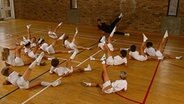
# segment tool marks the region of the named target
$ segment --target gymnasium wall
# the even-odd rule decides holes
[[[120,0],[78,0],[78,9],[70,9],[70,0],[14,0],[15,6],[15,10],[16,18],[21,19],[27,19],[38,20],[49,21],[58,22],[62,21],[65,23],[74,23],[70,21],[72,20],[70,19],[77,19],[75,23],[90,25],[96,25],[96,22],[97,18],[101,18],[109,22],[113,20],[121,11],[123,12],[125,16],[123,18],[118,27],[119,30],[135,30],[145,32],[160,32],[161,30],[161,26],[163,23],[163,19],[167,14],[168,4],[168,0],[122,0],[126,2],[120,3]],[[180,0],[180,5],[178,13],[178,17],[181,18],[181,29],[180,34],[184,34],[184,21],[183,23],[184,15],[184,7],[181,5],[184,5],[184,1]],[[73,12],[77,12],[74,15],[79,17],[71,17]]]

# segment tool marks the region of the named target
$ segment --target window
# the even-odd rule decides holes
[[[170,16],[177,16],[179,4],[179,0],[169,0],[168,3],[168,10],[167,15]]]
[[[77,4],[77,0],[70,0],[70,5],[71,9],[77,9],[78,8]]]

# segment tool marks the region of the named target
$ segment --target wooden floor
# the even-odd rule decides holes
[[[4,76],[0,75],[0,104],[17,104],[25,102],[27,104],[183,104],[184,102],[184,60],[175,60],[153,61],[140,62],[133,60],[128,60],[128,66],[112,66],[108,67],[111,80],[118,78],[119,72],[123,70],[128,72],[128,78],[127,76],[128,86],[128,90],[125,92],[121,92],[108,95],[109,94],[101,94],[100,89],[96,88],[90,88],[81,86],[79,82],[84,81],[101,82],[100,76],[102,67],[100,62],[90,61],[88,60],[89,56],[96,54],[95,57],[100,57],[103,53],[97,47],[98,38],[102,35],[96,27],[84,26],[78,26],[79,30],[79,34],[77,37],[77,44],[88,47],[93,47],[93,49],[88,51],[86,50],[77,55],[75,65],[82,67],[86,67],[89,62],[93,68],[92,72],[76,73],[71,76],[63,78],[61,86],[55,87],[50,87],[46,88],[42,87],[38,87],[28,90],[21,90],[13,86],[9,85],[2,85],[2,80],[4,80]],[[11,20],[9,21],[0,21],[0,47],[14,47],[15,43],[19,41],[22,37],[27,35],[26,28],[25,26],[28,24],[32,24],[31,30],[32,34],[37,37],[43,36],[49,43],[53,41],[47,35],[47,27],[50,26],[56,27],[56,23],[36,21],[22,20]],[[183,36],[177,36],[169,35],[169,39],[165,48],[164,53],[180,56],[180,55],[184,56],[184,33]],[[114,45],[116,47],[128,47],[132,44],[140,45],[142,41],[142,32],[138,32],[130,30],[131,36],[129,37],[115,35],[114,38],[115,40]],[[49,74],[50,61],[46,61],[47,65],[45,66],[38,66],[33,70],[32,75],[30,80],[32,81],[40,79],[47,81],[53,81],[59,78],[58,76]],[[65,24],[58,31],[60,34],[64,32],[65,33],[71,35],[75,32],[75,25]],[[153,41],[156,46],[162,38],[163,34],[159,33],[146,33],[150,40]],[[27,66],[23,67],[15,67],[14,69],[19,72],[22,73]],[[70,54],[58,54],[52,56],[57,56],[63,58],[68,58]],[[4,67],[4,63],[0,61],[0,68]],[[61,42],[57,48],[61,48]],[[62,65],[66,65],[64,60]]]

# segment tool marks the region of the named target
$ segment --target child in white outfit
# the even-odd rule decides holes
[[[87,87],[100,87],[103,93],[109,94],[114,93],[120,91],[125,91],[127,90],[127,86],[128,84],[126,80],[127,73],[123,71],[122,73],[121,71],[120,78],[121,79],[112,82],[110,81],[107,70],[107,64],[106,66],[105,61],[103,61],[102,64],[103,65],[102,76],[103,84],[95,83],[86,82],[82,82],[81,84]]]

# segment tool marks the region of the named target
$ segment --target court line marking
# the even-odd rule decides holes
[[[147,90],[144,98],[142,104],[145,104],[147,100],[148,96],[150,93],[150,91],[152,87],[155,77],[159,68],[160,62],[162,61],[159,60],[156,67],[153,75],[151,81]],[[165,45],[163,49],[165,50],[168,40],[167,38]],[[163,52],[164,52],[164,51],[163,50]]]
[[[180,66],[170,62],[163,62],[165,63],[179,68],[184,69],[184,67],[182,66]]]
[[[129,101],[136,103],[141,104],[141,102],[131,99],[120,94],[116,92],[115,94],[116,94],[121,97]]]

